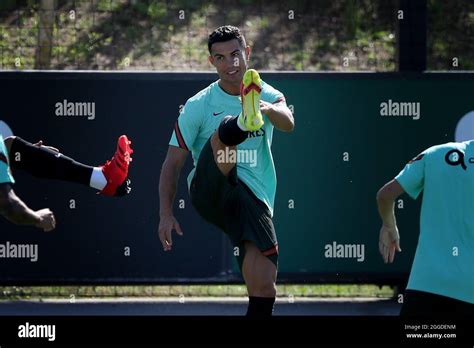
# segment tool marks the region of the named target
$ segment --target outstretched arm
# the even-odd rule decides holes
[[[179,224],[173,214],[173,203],[175,198],[179,176],[188,154],[188,151],[182,149],[174,146],[170,146],[165,160],[162,167],[159,186],[160,210],[159,237],[165,251],[171,250],[172,242],[172,237],[171,233],[174,228],[179,235],[183,235]]]
[[[379,214],[383,222],[380,232],[379,239],[379,250],[386,264],[388,262],[392,263],[394,259],[396,251],[401,252],[399,239],[400,240],[394,209],[396,198],[401,195],[404,191],[401,185],[394,179],[393,179],[382,187],[377,194],[377,203]]]
[[[289,132],[293,131],[294,127],[294,118],[292,113],[284,101],[278,103],[272,104],[264,101],[260,101],[260,106],[261,112],[267,116],[272,124],[278,129],[282,131]]]
[[[43,209],[35,212],[28,207],[15,193],[10,184],[0,184],[0,215],[4,216],[8,220],[15,224],[22,225],[29,225],[41,228],[45,231],[52,231],[55,227],[55,219],[53,213],[48,209]]]

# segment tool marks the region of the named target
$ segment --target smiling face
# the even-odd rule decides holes
[[[220,79],[220,86],[227,92],[231,94],[238,95],[240,92],[240,84],[247,67],[250,51],[250,47],[242,47],[237,39],[232,39],[232,40],[221,42],[216,42],[212,44],[209,59],[210,63],[215,67]]]

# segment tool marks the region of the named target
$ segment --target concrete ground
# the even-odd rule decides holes
[[[247,298],[243,297],[169,297],[167,298],[115,298],[105,299],[101,298],[68,300],[60,299],[34,300],[8,300],[0,301],[0,316],[151,316],[211,316],[215,315],[238,316],[246,314]],[[392,299],[378,298],[277,298],[274,315],[279,316],[394,316],[399,314],[401,305]]]

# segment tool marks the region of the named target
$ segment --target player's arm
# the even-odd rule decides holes
[[[394,209],[395,201],[404,191],[402,187],[397,180],[394,179],[387,183],[378,191],[377,196],[377,202],[379,214],[385,226],[392,227],[396,227],[396,221]]]
[[[0,214],[8,220],[15,224],[22,225],[29,225],[41,228],[45,231],[50,231],[54,229],[55,225],[55,221],[53,213],[48,209],[44,209],[37,211],[32,210],[16,195],[10,184],[4,183],[0,185]]]
[[[396,220],[394,206],[395,208],[395,199],[405,192],[397,180],[393,179],[382,187],[377,194],[377,201],[378,211],[383,223],[380,231],[379,242],[379,250],[386,264],[388,262],[392,263],[394,259],[396,251],[401,251],[400,246],[400,239]]]
[[[294,127],[294,119],[293,115],[291,111],[287,106],[285,101],[281,101],[273,104],[260,100],[260,106],[261,112],[267,116],[274,127],[282,131],[289,132],[293,131]]]
[[[188,156],[188,151],[175,146],[169,146],[168,152],[162,167],[159,185],[160,211],[159,236],[165,251],[171,250],[172,242],[172,238],[171,233],[174,228],[179,235],[183,235],[179,224],[173,214],[173,205],[177,189],[178,182],[182,168]]]

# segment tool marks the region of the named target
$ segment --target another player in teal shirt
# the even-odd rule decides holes
[[[423,197],[420,221],[420,235],[407,287],[407,291],[401,315],[461,314],[473,315],[474,311],[474,140],[465,142],[451,143],[434,146],[426,150],[409,162],[397,176],[380,190],[378,196],[379,210],[384,222],[381,231],[379,248],[386,262],[392,262],[396,250],[400,251],[398,231],[393,210],[394,201],[403,191],[415,200],[423,190]]]
[[[173,213],[173,205],[179,174],[190,151],[192,155],[195,167],[188,176],[188,183],[192,204],[203,218],[226,233],[237,251],[237,260],[249,293],[248,316],[272,316],[276,293],[275,283],[277,276],[278,244],[272,220],[276,188],[276,176],[271,149],[274,128],[288,132],[293,130],[294,122],[293,115],[287,106],[283,94],[261,80],[257,71],[247,68],[250,51],[239,29],[231,26],[218,27],[208,38],[209,62],[216,68],[220,79],[188,99],[176,122],[160,177],[160,215],[159,236],[165,251],[172,250],[172,229],[182,236],[181,228]]]
[[[7,183],[12,184],[15,182],[10,169],[9,162],[9,158],[7,150],[2,136],[0,133],[0,184],[2,184]]]

